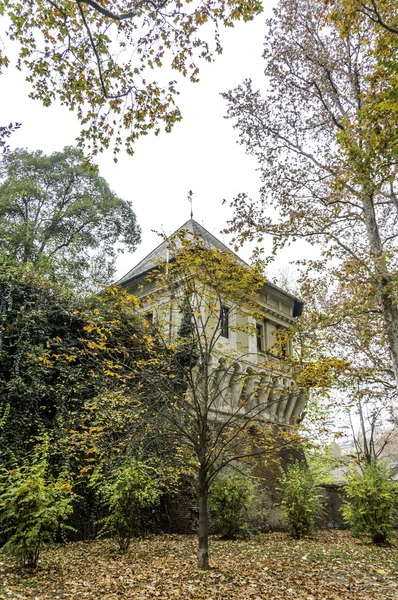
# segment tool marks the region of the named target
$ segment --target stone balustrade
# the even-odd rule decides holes
[[[288,369],[284,371],[281,365],[281,361],[273,361],[278,368],[270,366],[266,368],[260,365],[256,365],[250,360],[240,360],[227,364],[223,356],[218,357],[212,356],[209,361],[207,375],[209,382],[209,400],[211,407],[211,412],[216,420],[222,419],[238,412],[242,414],[242,417],[263,419],[271,423],[286,425],[295,425],[307,402],[307,395],[297,385]]]

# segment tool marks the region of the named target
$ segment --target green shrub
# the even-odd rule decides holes
[[[112,476],[103,486],[101,490],[104,504],[110,513],[102,521],[103,526],[100,535],[109,534],[116,537],[121,551],[127,551],[132,537],[141,534],[141,511],[159,503],[161,492],[156,470],[148,465],[133,458],[129,458],[122,466],[115,470]]]
[[[258,497],[256,487],[249,478],[242,475],[234,475],[228,474],[218,476],[215,480],[212,486],[209,497],[211,513],[217,530],[227,539],[233,539],[241,535],[246,535],[250,533],[258,516],[257,508],[258,504]]]
[[[49,473],[47,448],[40,447],[35,453],[32,463],[27,462],[10,470],[2,469],[0,473],[0,525],[7,541],[2,547],[2,551],[12,554],[18,558],[24,566],[35,569],[43,545],[54,540],[59,528],[65,527],[64,523],[73,510],[72,503],[74,497],[69,481],[64,473],[55,480]]]
[[[346,477],[344,486],[346,498],[342,508],[342,514],[351,527],[353,537],[369,537],[376,544],[385,543],[393,529],[394,523],[397,516],[397,506],[396,487],[392,479],[389,469],[382,462],[374,461],[362,467],[362,472],[354,467],[350,469]]]
[[[288,526],[289,532],[291,536],[297,539],[310,535],[313,531],[315,519],[321,510],[322,502],[322,497],[312,474],[308,466],[304,463],[297,461],[288,466],[287,470],[282,474],[280,491],[282,491],[282,515]]]

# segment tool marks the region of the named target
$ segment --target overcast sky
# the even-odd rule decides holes
[[[117,276],[121,276],[150,252],[159,242],[159,237],[153,231],[171,233],[189,219],[190,207],[187,196],[189,190],[193,190],[193,206],[194,218],[222,241],[228,244],[228,237],[220,233],[232,214],[227,205],[222,206],[223,199],[230,200],[239,192],[245,191],[256,198],[260,183],[255,159],[246,155],[243,148],[236,143],[237,135],[230,121],[224,119],[226,105],[219,93],[236,87],[244,78],[251,77],[258,88],[266,89],[266,82],[263,73],[262,51],[265,19],[271,12],[270,1],[265,12],[250,23],[238,23],[234,29],[224,30],[222,36],[224,53],[211,64],[203,63],[199,83],[193,84],[184,80],[179,88],[181,92],[178,103],[183,115],[183,122],[176,124],[171,134],[162,134],[158,137],[150,135],[138,141],[135,155],[130,157],[121,152],[115,165],[111,150],[98,157],[100,173],[120,197],[131,201],[142,229],[142,242],[134,255],[122,255],[118,261]],[[74,145],[80,126],[73,113],[57,104],[45,109],[39,102],[27,99],[29,88],[22,75],[10,66],[1,77],[0,111],[2,124],[17,121],[22,122],[22,128],[11,137],[11,147],[26,147],[30,150],[42,149],[46,153],[60,150],[66,145]],[[279,265],[285,265],[293,258],[298,258],[297,248],[285,250],[279,259]],[[247,261],[250,256],[250,247],[242,249],[239,253]],[[299,254],[308,253],[304,245],[299,245]]]

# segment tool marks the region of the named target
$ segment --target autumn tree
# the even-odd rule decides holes
[[[371,398],[381,406],[393,406],[397,393],[389,352],[388,342],[383,324],[383,315],[372,279],[364,267],[359,270],[355,261],[347,261],[343,267],[339,264],[329,268],[327,281],[322,271],[316,272],[312,264],[309,270],[303,272],[301,290],[308,303],[308,310],[300,326],[303,336],[308,332],[315,346],[322,347],[324,351],[345,361],[347,366],[343,379],[339,381],[341,389],[350,390],[350,395],[359,399]]]
[[[126,456],[159,471],[159,490],[163,493],[175,493],[181,476],[190,469],[186,464],[187,453],[181,452],[176,456],[176,441],[173,435],[163,436],[159,434],[160,422],[157,410],[141,400],[147,387],[141,365],[145,357],[152,358],[154,349],[148,346],[147,332],[138,311],[138,300],[123,289],[114,287],[106,288],[99,294],[83,297],[41,275],[30,265],[13,266],[0,263],[0,452],[3,464],[11,468],[15,460],[21,465],[42,436],[49,436],[48,454],[51,473],[57,476],[60,466],[66,466],[76,495],[74,499],[74,523],[83,538],[91,537],[95,531],[104,489],[113,483],[116,474],[126,466]]]
[[[19,45],[18,68],[26,70],[28,82],[33,86],[30,96],[48,106],[57,99],[70,109],[76,110],[81,126],[80,143],[90,145],[94,153],[108,147],[113,137],[116,153],[123,142],[123,131],[126,130],[126,150],[132,154],[134,140],[152,130],[157,134],[163,125],[167,132],[182,117],[174,99],[178,93],[176,80],[158,81],[157,69],[165,64],[194,82],[198,80],[198,62],[202,60],[211,61],[214,54],[222,52],[218,29],[220,24],[231,28],[236,20],[250,20],[263,9],[259,0],[234,0],[228,3],[215,0],[202,0],[195,4],[182,4],[171,0],[163,2],[120,0],[105,2],[101,0],[42,0],[32,3],[18,2],[14,0],[0,0],[0,15],[7,19],[7,36]],[[8,67],[10,62],[5,52],[0,52],[0,69]],[[209,26],[214,28],[213,41],[208,40]]]
[[[338,27],[330,23],[325,26],[325,6],[311,0],[282,0],[267,23],[264,57],[269,90],[263,99],[248,80],[224,96],[228,102],[228,114],[239,131],[241,142],[259,161],[263,183],[258,201],[248,199],[244,193],[234,200],[235,217],[231,228],[240,240],[273,235],[275,250],[294,239],[305,239],[322,250],[322,258],[312,264],[319,274],[327,272],[330,266],[340,268],[339,287],[348,291],[356,287],[367,293],[363,298],[360,293],[351,295],[350,318],[363,323],[375,312],[389,351],[384,371],[390,370],[398,382],[398,326],[396,241],[397,237],[396,159],[391,145],[371,144],[365,119],[371,88],[370,77],[374,71],[375,59],[368,46],[372,37],[372,24],[366,25],[342,37]],[[348,279],[346,288],[343,281],[346,274]],[[380,126],[387,133],[381,121]]]
[[[126,363],[134,363],[143,348],[140,343],[138,317],[126,311],[123,297],[106,291],[99,295],[83,299],[74,295],[71,291],[40,276],[33,268],[12,267],[7,263],[0,268],[0,417],[2,424],[0,443],[3,460],[8,460],[11,455],[23,458],[31,449],[36,437],[48,432],[56,442],[59,454],[70,455],[70,464],[76,463],[78,469],[87,465],[78,463],[81,457],[88,456],[99,434],[108,439],[108,445],[117,443],[117,433],[124,435],[125,431],[118,422],[121,410],[131,425],[138,410],[131,393],[128,400],[123,396],[123,387],[115,375],[113,361],[117,353],[122,353]],[[91,430],[91,440],[88,431],[95,425],[96,436]],[[105,442],[99,446],[98,454],[106,446]],[[103,409],[100,417],[98,408],[100,404]],[[91,416],[96,411],[96,422]],[[113,431],[103,426],[105,422]]]
[[[209,568],[208,531],[208,499],[209,489],[218,473],[228,465],[248,469],[252,468],[251,459],[268,455],[297,441],[293,428],[287,425],[274,428],[277,407],[285,415],[285,409],[302,408],[306,397],[293,382],[290,364],[275,356],[258,353],[256,343],[250,348],[249,337],[256,339],[256,315],[264,319],[264,312],[255,299],[265,283],[260,271],[239,261],[236,256],[217,248],[208,247],[199,236],[182,231],[167,241],[169,260],[151,270],[142,288],[135,290],[141,297],[148,330],[147,341],[154,349],[152,358],[145,358],[141,366],[146,385],[142,398],[143,403],[155,408],[162,420],[161,432],[177,436],[182,451],[187,450],[192,457],[192,467],[196,476],[199,512],[198,537],[199,541],[198,562],[200,569]],[[284,377],[292,386],[282,390]]]
[[[373,117],[368,110],[368,124],[375,139],[382,137],[384,142],[388,142],[388,137],[384,127],[376,128],[377,122],[384,122],[383,125],[387,124],[387,119],[394,123],[397,104],[397,67],[396,52],[398,41],[398,15],[396,3],[392,0],[372,0],[368,2],[364,0],[329,0],[325,3],[327,7],[326,15],[328,20],[338,26],[343,36],[360,31],[364,28],[370,29],[371,35],[363,41],[367,51],[374,58],[374,69],[369,79],[370,91],[373,96],[372,107],[375,113]],[[390,130],[390,145],[396,133]],[[367,101],[372,98],[368,96]]]
[[[397,22],[398,16],[396,4],[391,0],[385,0],[381,1],[377,0],[367,1],[338,0],[335,2],[329,2],[329,6],[333,6],[335,10],[334,18],[345,18],[345,25],[358,26],[360,20],[367,20],[371,22],[375,25],[379,26],[379,30],[384,30],[394,35],[398,35],[398,29]]]
[[[46,157],[41,151],[30,153],[25,150],[17,150],[4,156],[1,163],[0,206],[0,247],[5,259],[23,263],[31,263],[54,278],[79,287],[95,282],[99,284],[108,283],[112,276],[117,253],[115,246],[119,243],[119,251],[135,249],[140,240],[140,229],[130,203],[118,197],[100,175],[92,171],[79,150],[70,147]]]
[[[298,278],[296,292],[305,301],[306,311],[292,330],[297,361],[301,367],[297,381],[303,385],[302,377],[310,383],[311,389],[302,426],[304,436],[314,440],[312,447],[306,447],[307,458],[319,467],[323,465],[329,474],[340,466],[344,459],[335,459],[328,455],[331,441],[338,440],[343,436],[351,440],[355,451],[345,458],[350,462],[354,459],[360,464],[376,459],[388,450],[396,432],[397,418],[396,404],[397,390],[389,358],[389,352],[380,308],[376,304],[374,287],[367,276],[366,270],[358,271],[356,264],[347,265],[345,270],[337,263],[329,269],[326,279],[322,260],[318,273],[313,262]]]
[[[366,398],[361,400],[357,398],[355,407],[357,417],[359,417],[359,426],[355,427],[352,417],[350,421],[352,437],[354,443],[356,463],[360,465],[368,465],[381,461],[385,454],[389,443],[393,441],[397,423],[397,418],[393,409],[373,404]]]

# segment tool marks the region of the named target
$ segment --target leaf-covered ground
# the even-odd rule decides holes
[[[398,600],[398,550],[396,546],[379,548],[351,539],[347,532],[320,532],[313,540],[294,541],[281,533],[268,534],[245,541],[228,542],[217,539],[211,539],[211,559],[213,568],[207,572],[199,571],[196,566],[196,537],[169,535],[134,541],[128,555],[119,555],[112,541],[77,542],[48,549],[43,553],[38,570],[34,573],[18,570],[9,558],[0,555],[0,599],[64,600],[185,599],[226,600],[230,599],[275,600]]]

